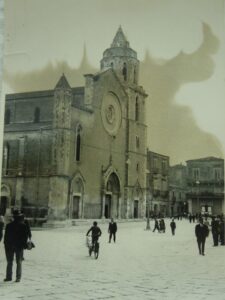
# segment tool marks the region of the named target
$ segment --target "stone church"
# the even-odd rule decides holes
[[[76,218],[141,218],[145,216],[146,208],[146,140],[147,130],[145,113],[146,109],[146,94],[142,86],[138,86],[139,62],[136,52],[131,48],[120,26],[110,47],[104,51],[100,66],[100,71],[94,74],[85,74],[85,87],[71,87],[64,74],[60,78],[54,89],[6,95],[4,142],[0,213],[5,214],[13,207],[21,207],[27,215],[39,217],[46,216],[57,219]]]

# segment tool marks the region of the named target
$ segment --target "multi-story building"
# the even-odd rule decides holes
[[[146,175],[147,183],[146,185],[147,189],[147,209],[149,208],[151,214],[156,215],[168,215],[169,213],[168,209],[169,199],[169,186],[168,182],[169,174],[169,157],[164,155],[147,150],[147,177]]]
[[[3,214],[12,207],[16,206],[21,207],[27,212],[38,211],[37,216],[46,214],[52,218],[140,218],[145,216],[146,206],[146,116],[146,94],[143,88],[138,84],[139,70],[139,61],[136,53],[131,47],[120,27],[110,47],[104,51],[101,63],[101,69],[97,74],[85,74],[85,87],[71,87],[64,74],[52,90],[38,91],[6,95],[4,139],[3,176],[2,180],[0,209]]]
[[[187,198],[189,210],[190,213],[197,213],[220,214],[222,213],[224,201],[224,160],[220,158],[210,157],[206,157],[187,161],[187,185],[188,189]]]
[[[188,213],[188,203],[186,199],[187,187],[187,181],[186,183],[187,175],[187,168],[185,165],[179,164],[177,165],[171,166],[169,170],[169,210],[170,216],[182,215]]]

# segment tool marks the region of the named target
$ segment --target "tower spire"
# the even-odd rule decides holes
[[[129,42],[128,42],[126,37],[122,29],[121,25],[120,25],[115,36],[111,45],[111,47],[129,47]]]

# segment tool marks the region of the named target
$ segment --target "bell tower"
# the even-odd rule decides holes
[[[101,71],[106,69],[111,68],[115,71],[117,75],[124,84],[138,84],[138,80],[139,62],[137,58],[137,53],[132,49],[130,47],[129,43],[126,38],[121,27],[120,26],[114,38],[110,48],[106,49],[103,54],[103,57],[101,61]]]
[[[146,116],[146,101],[147,95],[142,86],[139,86],[138,78],[139,70],[139,62],[136,51],[130,48],[129,43],[120,25],[110,47],[104,51],[102,60],[101,61],[101,69],[102,71],[111,69],[117,76],[120,82],[125,90],[127,95],[125,120],[126,124],[124,128],[126,131],[125,162],[124,171],[124,197],[126,216],[131,218],[142,217],[145,215],[146,203],[146,146],[147,135]]]

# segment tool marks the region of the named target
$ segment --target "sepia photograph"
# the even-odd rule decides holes
[[[204,300],[225,300],[225,231],[224,175],[225,127],[225,0],[0,0],[0,236],[0,299],[5,300],[95,300],[99,299],[132,300]]]

